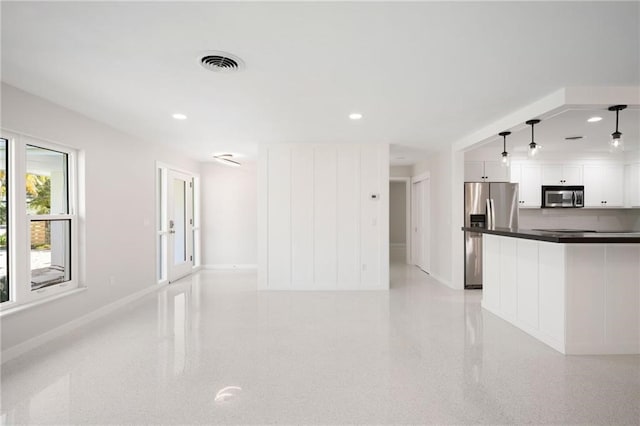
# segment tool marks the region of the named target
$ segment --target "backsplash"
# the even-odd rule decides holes
[[[581,229],[600,231],[640,231],[640,209],[527,209],[521,208],[519,211],[519,227],[525,229],[552,229],[556,228]]]

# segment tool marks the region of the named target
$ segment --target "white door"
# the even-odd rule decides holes
[[[191,273],[193,266],[193,182],[191,176],[169,169],[167,186],[168,198],[167,218],[168,222],[167,227],[169,233],[168,246],[168,281],[172,282]]]
[[[412,249],[412,256],[411,254],[412,263],[424,271],[428,273],[430,269],[430,255],[429,251],[430,241],[429,216],[429,180],[425,179],[413,183],[412,188]]]

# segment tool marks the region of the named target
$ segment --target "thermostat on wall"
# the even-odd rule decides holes
[[[371,192],[370,197],[373,200],[378,200],[380,196],[378,195],[380,194],[372,193]]]

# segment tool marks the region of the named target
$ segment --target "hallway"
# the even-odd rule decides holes
[[[338,423],[569,423],[636,424],[640,415],[640,356],[564,356],[481,309],[479,291],[451,291],[412,266],[394,264],[391,268],[391,291],[349,292],[256,292],[255,272],[202,271],[95,322],[2,366],[2,424],[229,423],[292,423],[299,424]]]

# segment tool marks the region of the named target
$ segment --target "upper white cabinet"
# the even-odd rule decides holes
[[[542,164],[542,185],[583,185],[583,169],[581,165],[557,164]]]
[[[465,182],[509,182],[509,169],[501,165],[501,163],[497,161],[469,161],[465,163]]]
[[[542,170],[540,165],[534,164],[523,163],[521,164],[511,164],[511,182],[518,183],[519,185],[519,207],[541,207],[541,201]]]
[[[484,181],[484,162],[480,161],[470,161],[465,163],[465,167],[464,171],[465,179],[464,177],[465,182],[479,182]]]
[[[627,207],[640,207],[640,163],[636,163],[634,164],[629,164],[625,166],[625,194],[626,198],[625,205]]]
[[[571,186],[576,185],[584,185],[584,197],[585,207],[598,208],[607,208],[640,207],[640,163],[629,164],[625,165],[605,162],[592,162],[588,164],[579,164],[573,163],[559,164],[547,163],[543,164],[527,160],[512,162],[510,169],[510,182],[519,183],[519,207],[541,207],[541,185]]]
[[[584,194],[585,207],[615,207],[619,208],[624,206],[624,166],[620,165],[584,165],[584,178],[585,196]]]

